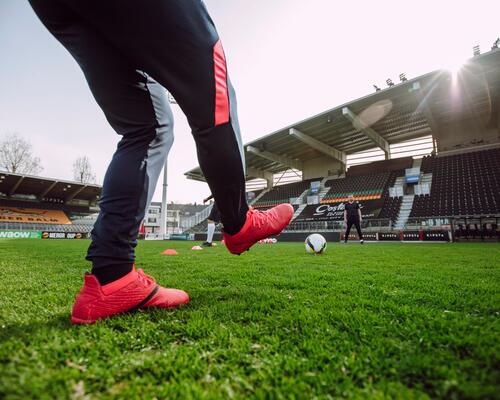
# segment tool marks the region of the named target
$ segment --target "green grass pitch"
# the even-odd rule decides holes
[[[115,317],[90,326],[71,326],[69,317],[72,301],[82,282],[82,274],[89,267],[83,256],[89,241],[1,240],[0,247],[0,399],[61,398],[83,399],[102,398],[149,399],[234,398],[293,399],[364,398],[500,398],[500,246],[496,244],[331,244],[323,256],[306,255],[302,244],[257,245],[241,257],[229,255],[223,246],[196,252],[190,250],[193,242],[141,242],[137,248],[138,265],[154,276],[160,284],[185,289],[191,296],[191,304],[179,310],[156,310]],[[177,248],[178,256],[164,256],[159,252],[168,247]]]

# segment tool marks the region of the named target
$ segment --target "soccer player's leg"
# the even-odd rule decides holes
[[[226,246],[232,253],[240,254],[259,240],[278,233],[288,224],[293,215],[293,207],[287,203],[265,212],[259,212],[248,208],[245,193],[244,155],[238,122],[234,91],[228,76],[225,55],[215,27],[203,3],[198,0],[186,0],[180,1],[166,0],[161,2],[146,0],[139,5],[135,2],[124,2],[117,0],[107,0],[105,9],[98,2],[80,2],[64,0],[84,16],[104,34],[109,41],[170,91],[186,115],[196,144],[199,163],[220,210]]]
[[[100,203],[100,212],[92,233],[92,241],[86,258],[93,263],[92,274],[85,275],[85,281],[73,307],[72,321],[76,323],[87,323],[138,307],[174,307],[189,300],[186,293],[179,290],[162,288],[140,270],[136,271],[134,267],[134,250],[139,227],[154,190],[157,179],[173,140],[171,111],[168,106],[163,88],[144,73],[135,69],[126,58],[100,36],[93,28],[63,4],[45,2],[41,0],[31,0],[32,6],[44,24],[67,49],[79,64],[94,96],[112,127],[122,136],[105,176]]]
[[[213,236],[215,231],[215,221],[208,219],[207,222],[207,235],[206,240],[202,245],[202,246],[207,247],[212,247]]]
[[[360,244],[364,244],[364,241],[361,229],[361,225],[359,220],[356,220],[355,222],[355,226],[357,231]]]
[[[344,243],[347,243],[351,228],[353,224],[353,221],[349,219],[348,218],[346,225],[346,229],[345,234]]]

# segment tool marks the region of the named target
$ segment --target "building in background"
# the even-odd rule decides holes
[[[166,232],[167,234],[176,233],[182,233],[185,229],[185,221],[191,218],[208,206],[200,204],[175,204],[171,203],[167,205],[167,225]],[[161,202],[152,202],[145,215],[144,226],[145,234],[150,234],[152,233],[159,234],[160,230]]]

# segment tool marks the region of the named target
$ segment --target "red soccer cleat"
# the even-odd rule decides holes
[[[181,290],[164,288],[156,284],[153,278],[145,274],[140,268],[136,271],[134,267],[130,273],[111,283],[101,286],[96,277],[91,274],[86,274],[84,278],[84,284],[76,298],[72,311],[71,320],[74,324],[94,323],[99,319],[130,311],[152,307],[173,308],[189,302],[189,297],[187,293]]]
[[[224,233],[224,238],[225,244],[229,251],[234,254],[240,254],[262,239],[268,238],[270,236],[278,234],[288,225],[294,214],[294,208],[289,204],[281,204],[266,211],[258,211],[250,207],[247,213],[247,218],[245,224],[238,233],[231,235]]]

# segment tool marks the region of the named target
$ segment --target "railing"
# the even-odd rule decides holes
[[[184,219],[181,224],[181,229],[185,230],[189,229],[197,225],[208,217],[210,213],[213,206],[213,204],[210,204],[204,209],[200,211],[191,217],[189,218]]]
[[[436,217],[418,218],[412,217],[414,218],[408,218],[404,227],[405,229],[409,230],[413,230],[435,228],[441,228],[444,226],[450,227],[452,223],[453,217]]]
[[[288,232],[299,231],[338,231],[340,232],[345,230],[345,226],[343,221],[339,220],[340,221],[294,221],[284,230]],[[370,219],[362,221],[362,229],[365,231],[390,231],[393,227],[392,221],[389,219]]]
[[[500,223],[500,214],[496,214],[489,216],[479,215],[457,216],[448,216],[426,217],[415,217],[409,218],[406,224],[406,229],[418,229],[439,228],[444,226],[448,228],[456,228],[460,225],[466,226],[472,224],[482,226],[485,224],[493,224],[499,227]]]

